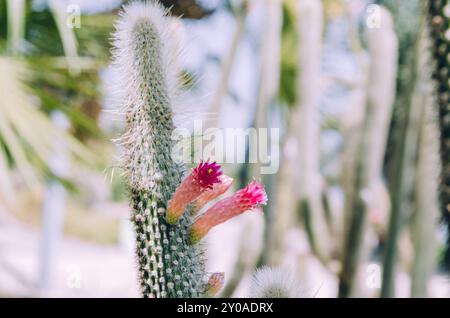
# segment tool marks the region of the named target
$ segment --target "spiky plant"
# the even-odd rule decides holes
[[[170,60],[173,53],[166,50],[171,40],[166,27],[166,12],[160,6],[153,2],[142,3],[134,2],[123,9],[114,34],[114,65],[118,71],[117,85],[119,102],[125,111],[126,121],[126,130],[121,139],[124,151],[121,161],[127,178],[132,208],[132,218],[136,233],[136,253],[138,262],[140,286],[144,297],[198,297],[203,293],[204,265],[202,252],[198,246],[192,246],[187,243],[187,236],[190,219],[188,214],[184,214],[178,224],[170,225],[165,219],[167,203],[179,184],[185,168],[170,157],[172,146],[171,135],[174,129],[171,104],[174,96],[174,74],[171,73]]]
[[[192,297],[211,296],[219,290],[223,281],[222,274],[213,274],[207,282],[202,249],[198,243],[211,228],[266,201],[265,192],[261,185],[254,182],[231,197],[218,202],[195,220],[195,212],[205,204],[225,191],[231,184],[230,178],[222,175],[220,166],[215,163],[202,162],[182,180],[186,168],[171,156],[175,140],[171,138],[175,128],[173,122],[173,105],[176,94],[176,68],[172,62],[173,48],[166,13],[155,1],[134,2],[124,7],[114,35],[114,63],[116,78],[116,98],[126,115],[126,130],[120,141],[124,149],[121,162],[127,179],[132,210],[131,218],[136,232],[136,252],[141,290],[144,297]]]
[[[280,267],[273,268],[266,266],[257,270],[252,279],[251,288],[251,297],[256,298],[299,298],[301,295],[300,286],[292,272]]]
[[[449,57],[450,51],[450,30],[449,26],[450,12],[450,2],[446,0],[434,0],[428,2],[428,20],[430,27],[430,33],[433,42],[434,72],[434,78],[437,83],[437,100],[439,107],[439,112],[441,135],[441,156],[442,164],[441,191],[442,213],[448,229],[447,244],[447,249],[444,262],[448,270],[450,270],[450,111],[449,107],[450,95],[450,85],[449,81],[450,67],[450,61]]]

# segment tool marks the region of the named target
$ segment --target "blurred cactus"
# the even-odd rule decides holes
[[[354,287],[354,282],[361,256],[361,248],[364,238],[363,232],[366,227],[366,215],[374,204],[376,188],[382,175],[382,166],[387,136],[387,128],[389,124],[395,95],[395,85],[397,70],[397,39],[393,29],[392,19],[388,11],[380,6],[380,16],[381,24],[380,28],[365,28],[370,58],[370,65],[368,71],[366,107],[363,125],[356,156],[351,195],[346,197],[346,211],[349,223],[344,243],[343,264],[340,276],[339,297],[350,297]]]
[[[441,188],[441,207],[443,218],[447,224],[447,246],[444,261],[446,269],[450,271],[450,110],[448,106],[450,99],[449,87],[450,61],[448,57],[450,53],[450,30],[449,26],[450,14],[450,3],[444,0],[428,1],[428,20],[430,27],[430,34],[433,42],[434,72],[434,77],[437,83],[437,100],[439,107],[439,112],[441,136],[441,155],[442,165]]]
[[[412,280],[411,289],[411,297],[426,297],[428,294],[428,282],[429,278],[433,272],[437,255],[436,250],[436,245],[437,239],[435,230],[438,223],[439,208],[438,191],[438,183],[440,170],[439,153],[439,136],[435,92],[434,90],[435,86],[430,80],[432,71],[430,67],[431,55],[429,49],[431,45],[428,35],[428,28],[424,28],[422,37],[422,41],[427,41],[424,46],[428,49],[423,51],[423,55],[419,64],[418,84],[416,91],[420,94],[417,100],[421,105],[420,128],[418,138],[417,164],[415,186],[415,206],[414,213],[411,220],[412,225],[411,230],[412,240],[414,247],[414,259],[411,276]]]
[[[256,129],[265,128],[270,128],[273,124],[269,118],[277,101],[277,96],[279,89],[281,58],[280,60],[281,36],[283,17],[283,3],[279,0],[274,1],[267,1],[263,4],[265,20],[262,41],[260,56],[260,63],[261,73],[258,91],[255,115],[253,124]],[[268,247],[261,250],[260,263],[267,264],[271,264],[270,260],[272,252],[277,253],[280,251],[279,244],[282,237],[276,228],[278,223],[279,215],[271,203],[265,210],[266,225],[264,236],[264,246]],[[252,168],[253,175],[263,179],[268,187],[269,194],[274,191],[276,187],[276,174],[261,175],[262,165],[258,161]],[[244,264],[237,265],[242,268]]]
[[[399,46],[399,58],[397,92],[401,95],[408,92],[409,85],[409,81],[411,74],[411,69],[410,67],[414,50],[413,50],[420,24],[420,16],[421,0],[410,0],[406,1],[398,0],[379,0],[378,3],[385,6],[391,13],[394,19],[394,24],[395,32],[398,38]],[[396,102],[396,107],[399,106],[402,96],[398,96]]]
[[[408,101],[404,109],[408,115],[401,127],[401,143],[394,166],[395,172],[392,179],[391,192],[393,202],[383,266],[383,280],[381,292],[381,297],[395,297],[395,270],[398,251],[398,239],[402,228],[406,221],[412,216],[410,212],[415,203],[415,216],[412,220],[412,226],[413,242],[415,246],[415,258],[413,272],[413,295],[423,295],[424,291],[429,262],[434,260],[431,256],[426,254],[432,251],[428,244],[432,238],[430,233],[433,223],[433,211],[436,207],[436,177],[439,165],[434,160],[437,150],[437,145],[429,141],[437,134],[432,131],[433,127],[434,99],[431,64],[429,31],[423,15],[418,34],[413,58]],[[412,186],[416,180],[416,187]]]
[[[410,50],[414,44],[420,24],[420,14],[421,0],[411,0],[407,1],[397,0],[378,0],[377,3],[386,7],[390,11],[394,18],[394,22],[395,32],[397,35],[399,43],[400,57],[400,64],[408,65],[410,64],[404,63],[408,59],[406,55],[412,56]]]
[[[268,117],[270,113],[271,107],[276,101],[279,88],[280,66],[280,50],[281,38],[282,16],[282,4],[281,0],[274,0],[272,1],[267,1],[263,4],[265,21],[260,55],[260,64],[261,72],[257,98],[257,102],[254,120],[254,127],[257,129],[270,127],[270,121]],[[253,175],[258,178],[261,176],[261,163],[257,162],[253,167]]]
[[[387,178],[390,185],[395,182],[395,177],[393,177],[398,169],[395,162],[400,156],[398,153],[401,149],[400,145],[403,141],[401,134],[408,116],[408,104],[410,99],[411,87],[411,78],[414,76],[412,68],[415,44],[420,23],[420,6],[421,0],[410,0],[406,1],[398,0],[379,0],[378,2],[386,6],[392,14],[394,22],[395,30],[399,43],[397,85],[394,112],[389,135],[385,167]]]
[[[299,144],[298,153],[297,185],[299,200],[299,211],[303,218],[312,250],[322,261],[328,257],[330,238],[326,226],[322,201],[322,177],[319,171],[319,150],[320,124],[318,108],[318,104],[320,93],[320,73],[323,21],[323,8],[320,1],[308,0],[297,1],[298,19],[298,65],[299,69],[297,83],[298,101],[292,117],[292,124]]]
[[[236,18],[236,25],[231,42],[229,50],[221,66],[221,74],[215,91],[212,97],[210,108],[210,112],[214,117],[209,126],[212,127],[218,127],[220,123],[219,121],[219,117],[222,107],[223,98],[228,94],[228,89],[229,81],[237,53],[240,42],[245,33],[245,24],[248,8],[248,0],[243,0],[237,7],[235,12]]]
[[[299,284],[293,275],[290,271],[280,267],[276,268],[271,268],[266,266],[257,270],[253,277],[251,287],[251,298],[298,298],[301,296]]]

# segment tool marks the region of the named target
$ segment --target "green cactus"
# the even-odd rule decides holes
[[[232,195],[219,201],[197,216],[195,212],[225,192],[231,185],[232,179],[222,174],[221,167],[216,162],[202,161],[181,181],[186,168],[172,157],[172,152],[175,148],[173,116],[173,108],[177,95],[176,64],[172,57],[177,57],[172,53],[177,46],[171,42],[169,19],[163,9],[154,1],[134,2],[124,7],[114,35],[115,99],[122,108],[126,118],[126,131],[119,140],[124,149],[121,161],[127,181],[131,200],[132,216],[136,234],[136,252],[141,290],[144,297],[212,297],[223,287],[223,273],[213,273],[206,282],[203,251],[198,242],[214,227],[236,216],[266,204],[267,196],[263,185],[254,180],[245,187]]]
[[[169,48],[171,39],[169,35],[168,18],[165,11],[154,1],[147,2],[134,2],[124,7],[114,34],[114,66],[116,70],[116,99],[124,110],[126,118],[126,131],[119,141],[124,149],[121,160],[127,180],[131,199],[132,217],[136,234],[136,252],[141,290],[143,297],[198,297],[203,295],[206,285],[203,253],[200,245],[189,245],[188,240],[188,227],[192,222],[190,213],[184,213],[178,223],[171,225],[165,221],[167,203],[180,183],[185,167],[172,159],[171,154],[173,143],[171,137],[174,130],[172,105],[176,96],[175,87],[176,79],[170,66],[173,53]]]
[[[428,20],[430,27],[430,33],[433,42],[434,72],[434,78],[437,83],[437,100],[439,107],[439,112],[441,135],[441,157],[442,163],[441,186],[441,199],[442,207],[441,207],[443,218],[447,225],[448,232],[447,241],[447,249],[444,261],[445,267],[450,271],[450,110],[448,106],[450,101],[449,86],[450,60],[448,56],[450,53],[450,30],[449,26],[450,12],[450,2],[445,0],[428,1]]]

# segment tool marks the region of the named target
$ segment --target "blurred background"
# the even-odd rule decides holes
[[[262,213],[248,212],[214,229],[206,238],[207,271],[226,273],[221,297],[247,297],[252,272],[265,264],[295,272],[304,297],[450,297],[449,205],[449,117],[449,29],[450,4],[445,0],[430,1],[408,0],[161,0],[173,17],[174,33],[184,49],[179,63],[186,93],[185,108],[176,123],[190,128],[195,119],[203,120],[205,126],[224,128],[278,128],[281,136],[273,160],[279,162],[277,173],[260,175],[260,164],[224,164],[224,171],[235,179],[236,190],[255,177],[265,183],[270,201]],[[111,31],[123,0],[0,0],[0,297],[139,297],[132,225],[129,220],[127,190],[116,162],[120,151],[111,140],[120,136],[124,124],[109,97]]]

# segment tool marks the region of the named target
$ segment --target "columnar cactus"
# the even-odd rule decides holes
[[[171,225],[166,220],[166,212],[167,204],[180,182],[185,168],[171,158],[172,144],[171,135],[174,129],[171,103],[174,97],[175,79],[170,67],[170,57],[174,54],[166,49],[171,40],[167,31],[166,12],[154,2],[141,3],[135,2],[125,7],[116,26],[114,37],[114,65],[117,69],[117,81],[118,97],[126,115],[126,130],[121,139],[124,151],[121,161],[125,172],[130,193],[132,209],[132,219],[136,233],[136,253],[138,262],[140,286],[144,297],[197,297],[202,296],[205,272],[202,250],[197,246],[188,245],[187,233],[191,221],[189,214],[183,214],[178,223]]]
[[[378,199],[376,189],[381,185],[382,166],[386,143],[386,131],[390,121],[394,98],[397,67],[397,38],[393,29],[393,23],[391,15],[385,8],[380,6],[379,11],[381,24],[380,28],[371,28],[367,26],[364,30],[367,40],[368,52],[370,56],[370,64],[368,68],[368,77],[366,85],[367,95],[365,99],[365,112],[357,148],[357,152],[354,164],[354,171],[348,191],[348,203],[346,200],[346,216],[349,223],[344,240],[343,263],[340,275],[339,297],[351,297],[356,288],[356,277],[360,260],[363,252],[364,232],[367,216],[370,210],[375,208],[376,201],[368,199],[372,196]],[[361,193],[371,193],[365,196]]]
[[[441,133],[441,153],[442,167],[441,196],[443,216],[449,230],[450,231],[450,111],[449,107],[450,97],[449,93],[450,89],[449,77],[450,71],[450,60],[448,57],[450,53],[450,27],[449,23],[450,15],[450,2],[445,0],[428,1],[428,17],[433,45],[434,67],[435,67],[434,76],[437,83],[437,99],[439,106],[439,113]],[[445,257],[446,266],[450,271],[450,234],[449,232],[447,240],[448,247]]]
[[[171,61],[173,55],[171,41],[166,13],[154,0],[145,2],[134,2],[124,7],[114,35],[114,66],[116,70],[116,99],[126,115],[126,130],[120,141],[124,151],[121,161],[129,188],[132,211],[131,217],[136,233],[136,252],[141,290],[144,297],[190,297],[213,296],[223,286],[223,273],[214,273],[206,280],[203,251],[198,243],[207,231],[195,236],[195,241],[191,239],[199,221],[206,230],[245,211],[241,210],[216,210],[213,218],[204,219],[201,214],[195,222],[195,214],[207,203],[226,191],[231,185],[232,178],[222,175],[220,166],[215,163],[201,162],[182,182],[185,166],[175,161],[171,156],[173,144],[172,134],[174,130],[172,106],[174,100],[176,85],[175,70]],[[240,202],[249,210],[267,201],[263,186],[255,182],[236,194],[245,193],[251,202]],[[225,206],[224,199],[215,204]],[[203,215],[209,216],[213,213],[208,210]]]

